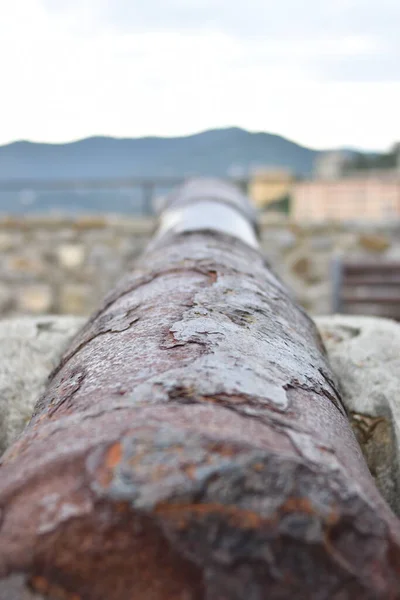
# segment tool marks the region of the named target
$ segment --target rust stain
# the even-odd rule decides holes
[[[226,457],[230,458],[233,457],[237,454],[237,450],[232,446],[225,443],[213,443],[208,445],[208,449],[210,452],[220,454],[218,455]]]
[[[200,400],[198,401],[204,402],[216,404],[220,403],[220,402],[216,397],[212,396],[201,396],[197,398]]]
[[[108,448],[106,453],[104,462],[101,466],[97,473],[97,480],[102,487],[108,487],[112,481],[113,475],[113,469],[121,462],[122,456],[122,447],[120,442],[116,442]]]
[[[299,511],[308,514],[316,514],[313,506],[309,499],[304,497],[292,497],[287,500],[281,507],[282,512],[294,512]]]
[[[214,284],[217,280],[218,276],[217,272],[213,270],[210,270],[208,274],[209,274],[209,278],[210,284]]]
[[[30,582],[30,586],[36,591],[42,594],[46,594],[48,592],[50,585],[49,583],[44,577],[40,576],[36,576],[32,578]]]
[[[30,579],[29,585],[33,591],[38,593],[45,597],[51,598],[51,600],[81,600],[81,597],[75,593],[71,593],[67,591],[58,584],[53,584],[47,580],[42,576],[35,576]]]
[[[114,505],[115,506],[115,510],[119,513],[126,513],[130,511],[130,506],[128,502],[119,502]]]
[[[136,453],[136,455],[130,458],[126,461],[126,464],[130,466],[128,467],[134,468],[138,467],[141,463],[144,457],[148,455],[151,449],[147,449]]]
[[[63,588],[58,585],[53,585],[55,586],[50,586],[48,594],[55,600],[68,600],[68,592],[66,592]]]
[[[231,395],[225,394],[221,394],[213,396],[206,396],[204,395],[200,397],[201,402],[202,401],[222,404],[226,403],[230,403],[234,404],[239,403],[245,403],[247,399],[238,395],[231,394]]]
[[[257,472],[260,472],[264,470],[264,464],[262,463],[257,463],[253,465],[253,469]]]
[[[188,477],[192,480],[194,480],[196,477],[196,466],[192,465],[188,465],[184,467],[183,470]]]
[[[167,476],[171,469],[169,467],[162,465],[156,465],[151,469],[150,478],[152,482],[155,482],[161,480]]]
[[[314,507],[308,498],[304,497],[291,497],[281,506],[280,511],[285,513],[298,512],[311,515],[315,515],[319,516],[323,520],[327,527],[330,527],[336,524],[340,520],[340,516],[335,508],[332,507],[329,513],[326,517],[316,511]]]
[[[233,506],[229,506],[216,503],[204,504],[174,504],[160,503],[155,509],[156,514],[169,518],[177,519],[177,523],[180,528],[190,524],[191,517],[200,517],[215,514],[221,515],[229,520],[235,525],[246,528],[253,529],[259,528],[262,524],[269,521],[262,518],[259,514]]]
[[[107,452],[105,461],[104,466],[109,469],[112,469],[119,464],[122,458],[122,447],[120,442],[117,442],[109,448]]]
[[[340,516],[337,510],[333,508],[332,508],[326,519],[326,522],[328,526],[332,526],[337,524],[339,521],[340,520]]]

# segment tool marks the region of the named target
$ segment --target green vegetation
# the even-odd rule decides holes
[[[269,204],[264,207],[264,212],[281,212],[284,214],[289,215],[290,211],[291,199],[291,194],[287,194],[278,200]]]
[[[398,158],[398,150],[396,145],[390,152],[379,154],[364,154],[356,151],[349,160],[345,169],[346,173],[353,173],[359,171],[363,171],[377,169],[393,169],[396,167]]]

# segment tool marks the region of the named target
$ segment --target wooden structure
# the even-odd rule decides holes
[[[333,308],[333,313],[366,314],[400,320],[400,261],[352,259],[335,258],[332,264]]]

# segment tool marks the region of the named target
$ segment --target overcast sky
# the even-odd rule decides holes
[[[19,139],[60,142],[96,135],[126,137],[148,135],[182,135],[213,127],[239,126],[252,130],[279,133],[311,147],[356,146],[367,149],[386,149],[400,137],[400,0],[159,0],[0,0],[0,144]]]

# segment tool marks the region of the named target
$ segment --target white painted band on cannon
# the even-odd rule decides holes
[[[199,200],[189,204],[168,208],[161,215],[157,238],[168,232],[179,233],[192,231],[207,230],[219,231],[233,236],[240,239],[244,242],[253,247],[258,247],[258,241],[253,224],[234,207],[216,200]]]

